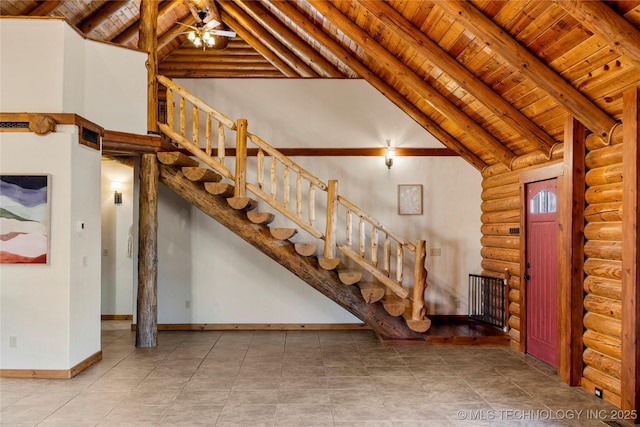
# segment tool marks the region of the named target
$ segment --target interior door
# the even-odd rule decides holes
[[[558,236],[557,189],[557,179],[553,179],[527,184],[526,253],[526,268],[525,272],[526,288],[526,336],[527,353],[555,367],[558,363],[558,324],[557,313],[558,309],[557,290],[558,263],[557,242]]]

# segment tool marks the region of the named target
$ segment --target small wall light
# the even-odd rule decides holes
[[[393,160],[395,155],[395,150],[391,145],[390,140],[387,140],[387,149],[385,153],[385,165],[390,169],[393,164]]]
[[[121,182],[113,181],[111,183],[111,189],[114,190],[114,204],[118,205],[122,204],[122,192],[120,192],[122,186]]]

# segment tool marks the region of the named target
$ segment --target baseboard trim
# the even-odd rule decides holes
[[[178,331],[217,331],[238,330],[251,331],[249,330],[259,331],[270,330],[287,331],[310,330],[314,331],[327,330],[370,330],[370,326],[363,324],[356,324],[343,323],[339,324],[158,324],[158,330],[169,331],[173,330]],[[136,331],[136,324],[131,324],[131,331]]]
[[[128,314],[105,314],[101,315],[101,320],[133,320],[133,316]]]
[[[0,369],[0,377],[5,378],[22,378],[45,379],[67,379],[72,378],[98,361],[102,360],[102,351],[98,351],[74,366],[70,369],[64,370],[23,369]]]

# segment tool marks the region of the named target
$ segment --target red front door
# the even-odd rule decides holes
[[[526,236],[527,242],[526,271],[526,338],[527,352],[533,356],[557,368],[558,354],[558,327],[557,310],[558,306],[557,293],[558,260],[557,245],[558,231],[557,216],[557,179],[527,184],[527,223]]]

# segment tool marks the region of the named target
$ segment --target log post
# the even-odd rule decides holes
[[[137,293],[137,314],[136,347],[157,347],[157,246],[159,165],[155,154],[142,154],[140,164],[139,224],[138,286]]]
[[[235,178],[235,184],[234,197],[246,197],[246,175],[247,141],[247,119],[237,119],[236,136],[236,155]]]
[[[622,358],[621,385],[621,408],[625,411],[635,411],[640,410],[640,383],[638,379],[640,372],[640,349],[638,345],[639,335],[638,322],[640,322],[640,307],[638,299],[640,295],[640,278],[638,272],[640,236],[638,232],[638,215],[639,211],[638,190],[640,183],[640,153],[638,145],[640,144],[640,88],[627,89],[623,94],[623,195],[622,240]]]
[[[426,253],[426,242],[423,240],[418,240],[415,245],[414,276],[413,299],[412,320],[423,320],[426,313],[426,309],[424,301],[424,294],[426,287],[427,271],[425,267]]]
[[[326,220],[325,241],[323,257],[326,259],[334,259],[336,256],[336,243],[337,221],[338,201],[337,203],[338,180],[328,180],[327,199],[327,211]]]
[[[142,0],[140,6],[140,12],[141,16],[140,23],[139,41],[138,46],[142,51],[147,52],[148,56],[146,63],[148,82],[147,102],[148,133],[158,133],[158,122],[158,95],[157,91],[158,87],[157,78],[158,63],[157,56],[157,32],[158,2],[153,0]]]
[[[584,272],[584,220],[585,198],[585,127],[575,118],[569,117],[565,120],[563,174],[560,180],[560,222],[559,251],[566,255],[559,258],[559,305],[558,318],[560,323],[559,332],[559,350],[558,369],[562,380],[573,387],[579,385],[582,377],[582,307]]]

